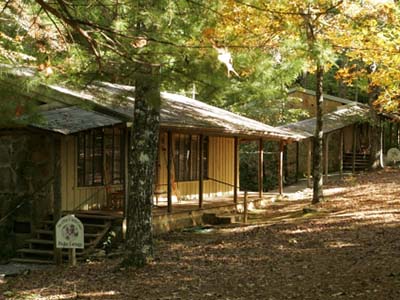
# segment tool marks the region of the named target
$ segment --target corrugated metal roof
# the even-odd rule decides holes
[[[121,120],[97,112],[84,110],[76,106],[72,106],[43,112],[39,113],[43,120],[38,124],[32,124],[31,126],[60,133],[65,135],[72,134],[77,132],[100,127],[110,126],[122,123]]]
[[[354,103],[342,106],[336,111],[323,115],[323,133],[328,133],[340,129],[358,122],[362,120],[367,120],[370,115],[370,111],[368,106],[353,102]],[[285,130],[303,139],[308,138],[314,136],[316,123],[316,118],[312,118],[305,120],[294,123],[292,123],[278,127],[280,129]]]

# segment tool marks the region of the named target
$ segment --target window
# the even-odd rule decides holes
[[[78,186],[91,186],[107,184],[119,184],[123,183],[124,167],[124,130],[120,128],[106,128],[102,129],[97,129],[79,133],[77,137],[78,145],[77,147],[78,151],[77,164]]]
[[[191,181],[199,179],[199,167],[200,135],[194,135],[180,134],[175,136],[175,140],[174,147],[175,145],[174,157],[175,177],[176,181]],[[206,179],[208,175],[208,137],[203,137],[203,153],[202,157],[203,169],[203,175]]]
[[[125,147],[123,130],[116,128],[106,128],[104,131],[104,149],[105,159],[104,157],[105,165],[105,182],[113,184],[122,184],[124,176],[124,151]]]

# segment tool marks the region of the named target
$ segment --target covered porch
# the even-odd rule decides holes
[[[77,211],[112,211],[125,214],[130,189],[136,188],[128,186],[128,165],[134,103],[134,87],[103,82],[94,82],[78,90],[56,85],[43,85],[28,96],[38,99],[40,122],[32,121],[28,126],[45,134],[54,136],[54,161],[52,174],[54,178],[50,211],[59,216],[63,213]],[[160,141],[158,147],[159,158],[156,162],[156,174],[153,201],[156,213],[161,212],[170,214],[189,204],[201,209],[209,205],[218,205],[220,199],[226,199],[234,205],[238,204],[240,195],[238,147],[242,141],[256,141],[259,145],[258,198],[263,199],[263,142],[272,141],[279,144],[278,193],[283,194],[283,147],[297,138],[292,134],[256,121],[181,95],[163,92],[160,110]],[[17,73],[13,81],[30,78],[32,74],[26,75]]]
[[[328,174],[337,172],[341,177],[345,171],[353,172],[366,170],[370,168],[371,129],[372,125],[368,122],[370,117],[370,110],[366,105],[354,102],[337,108],[337,110],[323,115],[323,167],[324,179],[328,181]],[[285,147],[284,164],[284,174],[288,181],[297,181],[303,174],[308,180],[309,186],[311,186],[312,155],[315,130],[315,117],[301,121],[281,126],[280,128],[302,137],[302,138],[291,145]]]
[[[237,206],[241,187],[239,180],[239,146],[241,142],[254,141],[258,143],[258,198],[263,199],[263,142],[268,141],[276,142],[279,146],[279,161],[276,169],[280,195],[283,190],[283,151],[285,145],[294,141],[296,137],[287,132],[184,96],[162,92],[162,102],[160,110],[160,131],[153,200],[154,206],[159,210],[171,213],[186,203],[195,203],[198,208],[202,209],[204,205],[225,197],[231,198],[231,203]],[[107,83],[96,83],[79,92],[59,87],[46,87],[52,99],[42,98],[46,107],[40,113],[44,122],[30,126],[49,132],[57,132],[59,139],[58,154],[60,163],[54,173],[60,178],[60,185],[55,192],[54,201],[62,201],[53,206],[64,212],[83,210],[121,211],[124,215],[130,189],[135,188],[128,186],[128,167],[131,131],[134,99],[130,96],[134,91],[133,87]],[[79,104],[92,104],[92,110],[86,110]],[[55,106],[53,99],[62,99]]]

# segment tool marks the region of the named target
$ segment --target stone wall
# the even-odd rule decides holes
[[[22,130],[0,131],[0,220],[20,204],[24,203],[19,209],[15,210],[13,214],[0,224],[0,242],[3,245],[0,250],[0,258],[7,256],[12,255],[15,248],[20,246],[24,239],[30,236],[31,231],[43,218],[47,214],[51,211],[51,184],[49,181],[53,173],[53,139],[51,135]]]

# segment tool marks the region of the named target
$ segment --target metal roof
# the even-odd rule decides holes
[[[356,123],[360,121],[368,119],[370,115],[370,111],[368,106],[358,103],[354,102],[351,104],[339,107],[336,111],[323,115],[323,132],[328,133],[348,126]],[[309,119],[281,126],[277,128],[290,132],[295,135],[301,139],[305,139],[314,136],[316,124],[316,118],[311,118]]]

